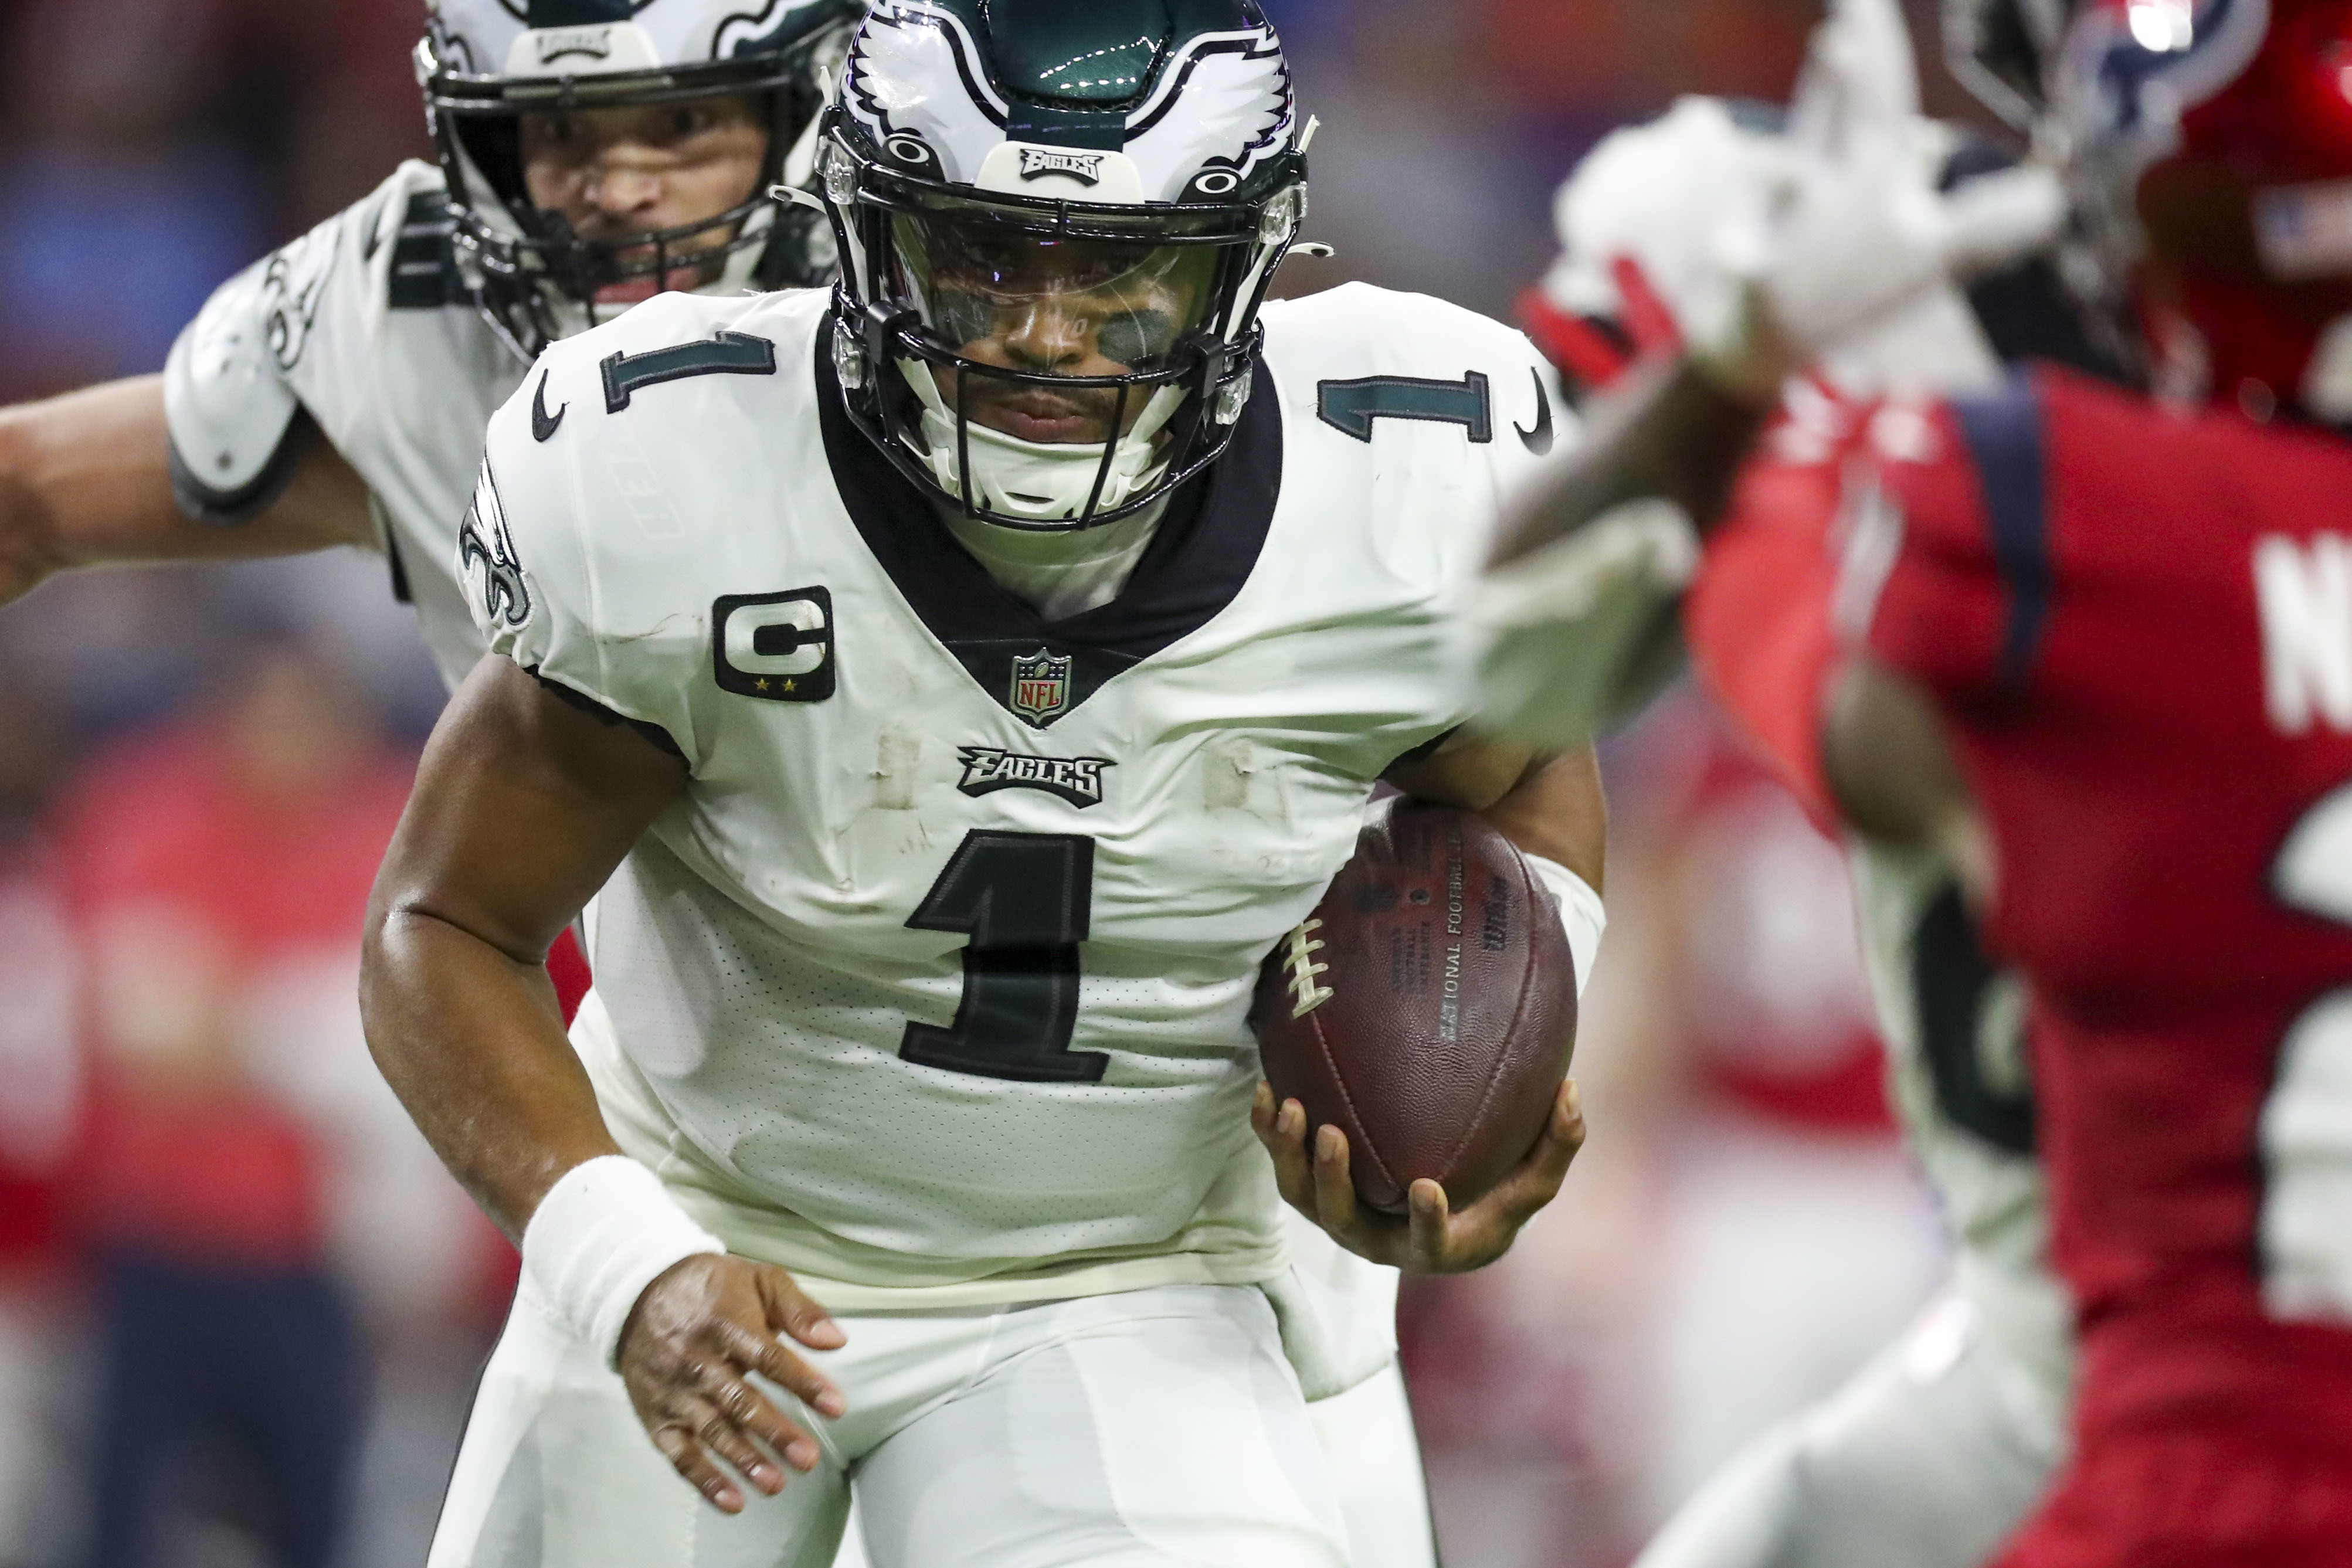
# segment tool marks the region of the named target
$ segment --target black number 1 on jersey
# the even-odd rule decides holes
[[[965,934],[963,992],[955,1018],[948,1028],[909,1021],[901,1038],[900,1056],[909,1062],[980,1076],[1030,1082],[1095,1082],[1106,1074],[1108,1055],[1068,1048],[1076,1020],[1080,973],[1078,944],[1088,935],[1094,842],[1086,837],[976,831],[969,833],[907,924],[912,929]]]

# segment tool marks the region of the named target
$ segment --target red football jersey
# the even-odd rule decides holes
[[[2352,1560],[2352,443],[2313,430],[2261,428],[2233,415],[2185,415],[2065,373],[2040,372],[1993,395],[1919,412],[1884,409],[1753,467],[1692,601],[1696,643],[1706,616],[1761,616],[1782,658],[1710,672],[1798,781],[1820,793],[1814,731],[1822,685],[1853,640],[1937,695],[1995,845],[1999,881],[1983,926],[1991,951],[2031,976],[2042,1151],[2052,1176],[2053,1255],[2075,1293],[2084,1339],[2074,1469],[2016,1551],[2016,1563]],[[1778,571],[1792,590],[1777,614],[1719,581],[1740,569]]]

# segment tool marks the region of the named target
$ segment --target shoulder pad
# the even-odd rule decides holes
[[[1351,283],[1314,295],[1270,303],[1265,311],[1268,363],[1281,373],[1317,388],[1317,411],[1324,422],[1360,441],[1370,441],[1372,422],[1383,416],[1458,424],[1474,446],[1490,446],[1507,425],[1531,455],[1548,455],[1555,443],[1555,410],[1561,397],[1555,371],[1520,331],[1445,300]]]
[[[273,343],[300,314],[299,300],[289,300],[289,248],[242,273],[219,289],[173,344],[165,367],[164,393],[174,486],[184,510],[204,521],[241,521],[267,505],[283,475],[278,458],[300,407]]]

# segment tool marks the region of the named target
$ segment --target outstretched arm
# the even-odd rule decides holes
[[[436,728],[374,889],[362,960],[362,1005],[371,1052],[438,1154],[524,1253],[525,1267],[562,1318],[614,1360],[648,1434],[677,1469],[724,1511],[740,1511],[744,1499],[719,1460],[772,1495],[784,1484],[772,1454],[803,1471],[818,1462],[817,1445],[745,1379],[757,1372],[832,1415],[843,1408],[838,1392],[782,1345],[779,1334],[826,1350],[844,1342],[838,1330],[781,1268],[724,1255],[614,1143],[564,1030],[543,963],[546,951],[652,822],[687,790],[685,763],[622,721],[564,699],[509,660],[493,654],[475,668]]]
[[[287,489],[263,513],[235,526],[194,522],[181,512],[173,494],[162,375],[123,380],[0,411],[0,605],[20,596],[58,571],[107,563],[212,560],[298,553],[339,545],[373,545],[374,535],[364,485],[345,460],[313,429]]]

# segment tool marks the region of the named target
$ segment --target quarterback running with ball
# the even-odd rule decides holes
[[[658,0],[618,9],[602,0],[438,0],[418,59],[440,160],[404,165],[373,194],[225,285],[180,342],[168,372],[0,413],[0,600],[26,591],[52,572],[113,561],[267,555],[349,544],[380,549],[453,687],[484,647],[460,590],[457,527],[479,471],[483,426],[540,349],[661,291],[727,296],[829,278],[835,248],[822,215],[765,200],[770,187],[810,181],[818,104],[860,6],[840,0],[744,6],[715,0]],[[1360,1563],[1420,1568],[1434,1561],[1415,1444],[1393,1355],[1394,1270],[1346,1255],[1295,1215],[1287,1227],[1296,1292],[1315,1300],[1359,1383],[1310,1406]],[[1579,952],[1589,963],[1599,910],[1588,903]]]
[[[1244,1012],[1260,960],[1348,858],[1376,780],[1480,809],[1527,851],[1592,946],[1598,822],[1589,765],[1455,739],[1467,706],[1445,613],[1481,560],[1504,490],[1556,437],[1550,374],[1519,334],[1437,302],[1357,288],[1259,308],[1304,215],[1304,139],[1281,49],[1254,5],[897,0],[858,25],[816,148],[817,188],[844,265],[838,289],[728,300],[669,293],[551,349],[498,416],[458,551],[490,649],[442,721],[380,884],[362,998],[377,1058],[445,1158],[524,1247],[526,1280],[468,1427],[434,1552],[435,1563],[826,1562],[855,1482],[877,1563],[1343,1563],[1381,1551],[1343,1526],[1305,1397],[1349,1386],[1390,1356],[1334,1327],[1290,1260],[1277,1187],[1358,1254],[1421,1269],[1476,1267],[1551,1195],[1581,1134],[1570,1092],[1521,1170],[1459,1214],[1425,1184],[1409,1221],[1358,1211],[1328,1137],[1310,1154],[1297,1109],[1259,1103]],[[567,1043],[537,959],[583,908],[597,984]]]

